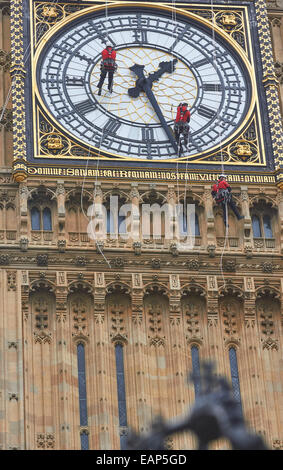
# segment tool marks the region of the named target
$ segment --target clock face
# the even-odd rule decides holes
[[[97,149],[106,158],[115,158],[141,160],[169,161],[177,158],[176,152],[171,144],[149,99],[143,91],[136,97],[129,96],[128,89],[135,87],[137,76],[129,69],[135,64],[144,65],[145,76],[157,71],[161,62],[177,61],[174,71],[163,73],[161,77],[153,82],[152,90],[168,126],[173,128],[177,107],[181,102],[187,102],[191,113],[189,147],[182,156],[188,158],[214,149],[234,134],[245,118],[250,107],[251,83],[243,62],[231,46],[203,26],[184,16],[178,17],[177,21],[164,11],[145,10],[116,11],[109,8],[108,17],[100,11],[69,22],[49,38],[37,57],[37,91],[42,105],[65,132],[75,140],[92,149]],[[114,76],[113,92],[109,94],[106,79],[100,97],[97,86],[100,75],[101,52],[109,42],[117,52],[116,61],[118,68]]]

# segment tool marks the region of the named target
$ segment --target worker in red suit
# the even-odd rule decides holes
[[[226,176],[222,174],[218,177],[218,182],[213,185],[211,193],[213,197],[217,204],[221,206],[223,211],[223,215],[224,225],[227,226],[227,222],[228,206],[232,209],[236,216],[239,221],[245,217],[241,216],[232,197],[231,188],[230,184],[226,180]],[[226,213],[227,210],[227,215]]]
[[[113,81],[114,73],[117,68],[116,61],[116,52],[111,45],[107,45],[105,49],[102,51],[101,72],[100,78],[99,82],[97,86],[99,88],[98,95],[101,95],[102,87],[107,74],[108,74],[108,89],[110,93],[112,93]]]
[[[184,139],[184,143],[187,148],[188,142],[189,128],[190,116],[191,118],[190,112],[188,109],[188,104],[186,103],[180,103],[180,104],[177,109],[177,113],[174,125],[174,133],[176,141],[180,144],[180,136],[183,135]]]

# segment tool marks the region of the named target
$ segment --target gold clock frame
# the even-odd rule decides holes
[[[215,24],[215,31],[227,41],[236,51],[247,68],[250,77],[252,88],[252,93],[250,107],[244,120],[231,136],[222,142],[221,149],[218,145],[209,150],[209,155],[195,154],[191,157],[185,157],[163,160],[159,163],[179,163],[215,165],[221,165],[219,154],[225,157],[225,165],[250,166],[265,166],[266,162],[258,97],[250,31],[245,29],[245,22],[243,21],[245,36],[246,48],[251,55],[251,61],[246,53],[225,29],[225,25],[221,28]],[[39,94],[36,83],[36,64],[43,48],[48,40],[63,27],[77,18],[89,13],[104,10],[104,4],[92,5],[67,16],[50,28],[38,43],[34,53],[33,31],[31,31],[32,69],[33,108],[34,146],[34,153],[35,159],[50,159],[59,161],[65,159],[80,161],[89,160],[112,161],[137,162],[141,164],[149,161],[114,154],[103,151],[104,156],[94,146],[89,149],[88,155],[82,156],[60,154],[59,147],[57,153],[44,154],[40,152],[39,144],[40,140],[40,133],[38,121],[39,117],[35,97],[36,96],[45,114],[45,118],[53,127],[53,133],[59,140],[66,137],[67,131],[54,119],[45,106]],[[253,142],[246,142],[255,150],[253,158],[246,161],[242,160],[235,154],[231,153],[231,145],[238,141],[245,142],[244,134],[251,120],[255,120],[256,138]],[[114,1],[108,4],[108,9],[118,9],[133,6],[158,9],[172,13],[172,7],[162,2],[134,2]],[[198,7],[204,7],[204,4],[182,4],[182,8],[177,7],[177,11],[184,16],[195,20],[211,29],[213,24],[207,19],[196,15],[187,9],[194,10]],[[236,13],[241,12],[243,18],[248,18],[248,11],[247,6],[236,6]],[[214,5],[214,12],[231,12],[231,7],[227,8],[223,5]],[[69,133],[68,141],[70,146],[75,145],[80,141]],[[47,2],[34,2],[30,1],[34,19],[34,11],[37,6]],[[86,145],[82,140],[81,143],[84,149]],[[154,165],[158,166],[158,162],[154,160]]]

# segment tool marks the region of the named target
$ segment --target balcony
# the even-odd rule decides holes
[[[35,242],[37,244],[41,244],[50,245],[53,241],[53,231],[36,230],[32,230],[31,233],[31,242]]]
[[[234,249],[238,249],[240,244],[239,242],[239,238],[233,237],[227,237],[225,245],[225,237],[217,237],[216,242],[217,240],[217,247],[218,247],[224,248],[224,245],[227,250],[229,248]]]
[[[253,239],[254,243],[254,249],[263,249],[268,250],[272,249],[272,250],[276,248],[275,238],[268,238],[258,237]]]
[[[17,231],[15,230],[0,230],[0,243],[15,243],[17,238]]]

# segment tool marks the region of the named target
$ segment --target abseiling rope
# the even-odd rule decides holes
[[[228,216],[228,204],[226,199],[225,202],[225,209],[224,207],[226,224],[225,229],[225,239],[220,259],[220,268],[222,276],[223,282],[223,287],[225,287],[225,281],[223,269],[223,261],[224,253],[226,248],[228,236],[228,228],[229,223]],[[216,57],[216,53],[215,30],[215,20],[214,5],[213,0],[211,0],[212,25],[212,37],[214,49],[213,52],[213,62],[215,69],[217,66]],[[218,135],[220,138],[220,143],[221,163],[221,173],[224,174],[224,164],[222,148],[222,131],[221,129],[219,133],[218,131]],[[219,109],[218,107],[217,116],[218,121],[219,119]]]
[[[96,167],[96,173],[95,178],[93,198],[97,195],[98,172],[99,168],[101,151],[101,147],[102,141],[104,137],[104,128],[103,128],[101,136],[99,145],[99,149]],[[81,194],[81,209],[83,214],[85,218],[89,221],[88,217],[84,210],[83,203],[83,195],[86,177],[88,167],[89,163],[90,157],[91,146],[89,145],[87,161],[85,167],[85,174],[83,180]],[[105,7],[105,14],[106,34],[107,38],[106,47],[109,39],[107,22],[108,24],[108,0],[106,0]],[[104,259],[110,269],[111,269],[111,265],[109,260],[107,259],[98,243],[96,243],[96,247]],[[107,111],[109,111],[110,106],[112,102],[112,96],[108,103],[107,107]]]

